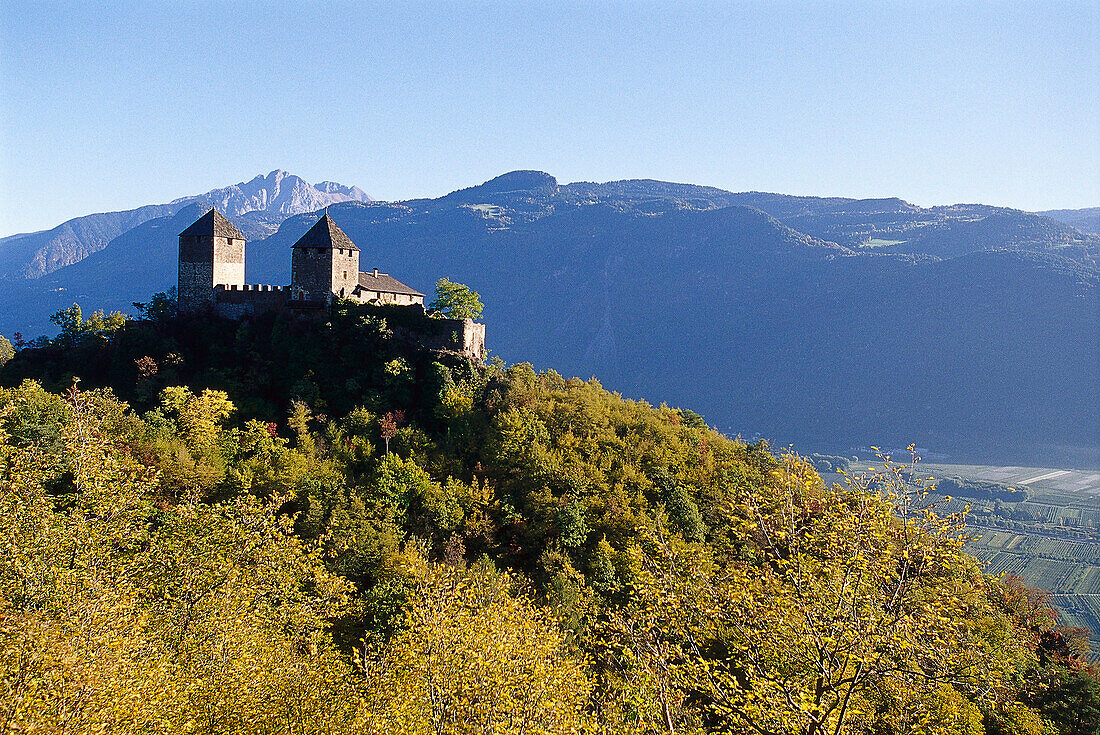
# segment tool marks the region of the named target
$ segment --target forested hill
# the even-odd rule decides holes
[[[1100,724],[1100,680],[1087,663],[1087,635],[1057,628],[1042,595],[1011,578],[990,578],[961,549],[959,517],[938,518],[904,468],[887,463],[882,473],[828,488],[803,460],[722,436],[691,411],[625,400],[597,383],[421,350],[414,336],[428,326],[405,310],[340,304],[326,322],[284,314],[240,321],[171,316],[170,303],[154,299],[140,322],[68,312],[59,318],[62,334],[46,346],[19,351],[0,374],[0,571],[0,719],[12,732],[367,733],[681,733],[1086,735]]]

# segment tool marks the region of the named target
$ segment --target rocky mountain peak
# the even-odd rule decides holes
[[[348,201],[372,201],[371,197],[357,187],[344,185],[334,182],[323,182],[317,188],[298,176],[277,168],[266,175],[258,175],[249,181],[210,191],[201,195],[175,200],[173,204],[189,201],[201,201],[217,208],[228,217],[237,217],[252,212],[269,212],[289,216],[314,211],[333,204]]]
[[[369,195],[357,186],[347,186],[336,182],[324,181],[313,185],[315,189],[330,194],[335,194],[347,196],[351,200],[366,202],[376,201]]]

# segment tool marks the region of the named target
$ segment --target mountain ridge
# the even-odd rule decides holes
[[[357,187],[330,182],[321,182],[325,189],[318,189],[296,175],[277,169],[266,175],[259,175],[250,180],[197,195],[181,197],[164,204],[147,205],[133,209],[91,214],[70,219],[53,228],[29,233],[18,233],[0,238],[0,282],[39,278],[83,259],[107,246],[113,239],[155,218],[173,215],[186,205],[197,202],[216,207],[229,216],[243,218],[238,225],[247,238],[254,239],[270,235],[285,217],[345,201],[370,201],[371,197]]]
[[[310,184],[300,177],[277,168],[266,175],[258,175],[249,181],[209,191],[201,195],[184,197],[171,201],[172,205],[197,201],[205,202],[228,216],[240,216],[256,211],[292,215],[312,211],[344,201],[372,201],[371,197],[356,186],[347,186],[330,181],[321,182],[322,189]]]
[[[1100,235],[1100,207],[1091,207],[1078,209],[1061,209],[1042,211],[1035,213],[1074,227],[1082,231]]]

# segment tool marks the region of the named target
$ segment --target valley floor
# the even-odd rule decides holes
[[[1100,659],[1100,472],[1038,467],[944,464],[921,462],[918,475],[937,479],[951,477],[988,481],[1028,490],[1027,501],[1012,503],[992,499],[954,498],[948,501],[939,496],[936,509],[942,514],[967,511],[967,531],[971,536],[966,549],[981,562],[989,574],[1016,574],[1027,584],[1047,590],[1065,625],[1090,629],[1094,658]],[[859,472],[871,468],[873,463],[852,463],[851,472]]]

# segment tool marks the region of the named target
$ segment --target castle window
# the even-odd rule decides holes
[[[347,271],[343,271],[343,279],[345,279],[345,281],[348,277]]]

